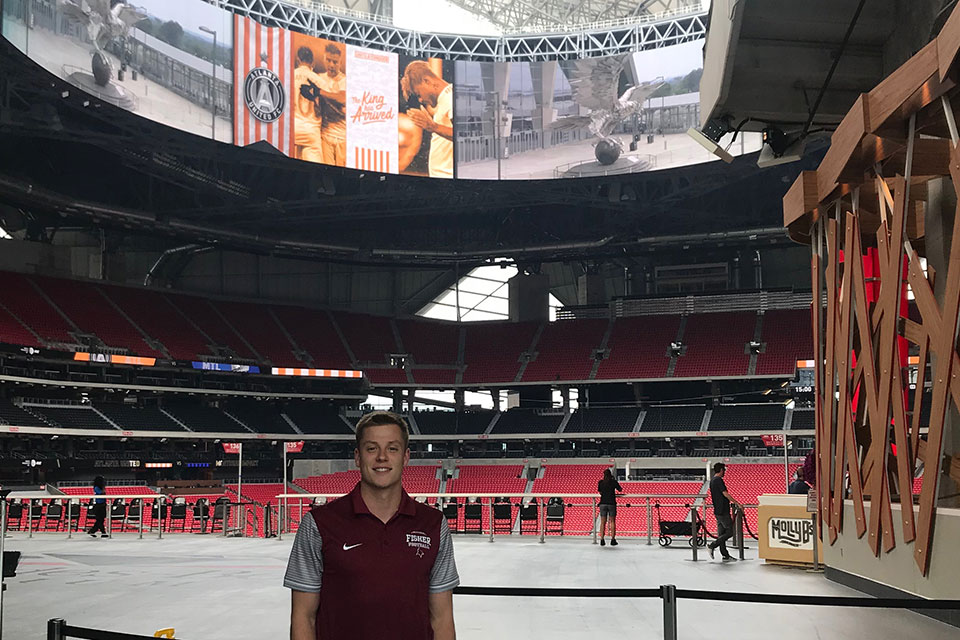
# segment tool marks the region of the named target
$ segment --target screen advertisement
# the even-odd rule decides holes
[[[453,85],[453,65],[437,59],[424,60],[355,46],[262,25],[247,17],[235,16],[235,74],[236,98],[235,141],[241,147],[264,141],[289,156],[305,161],[372,172],[454,178]]]
[[[450,61],[371,49],[268,26],[200,0],[2,0],[2,35],[46,70],[99,100],[196,135],[240,146],[278,152],[298,160],[369,172],[449,179],[538,179],[600,176],[668,169],[717,159],[684,133],[700,124],[699,85],[703,64],[703,40],[647,51],[575,60],[507,62]],[[728,152],[735,155],[757,151],[761,145],[759,133],[741,134]]]

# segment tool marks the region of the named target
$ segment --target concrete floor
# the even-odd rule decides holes
[[[24,552],[17,578],[8,579],[4,603],[4,630],[8,639],[42,640],[47,618],[62,617],[70,624],[148,635],[162,628],[175,627],[178,638],[189,640],[284,638],[288,634],[289,592],[280,585],[291,540],[226,539],[183,534],[140,540],[129,534],[106,540],[45,534],[29,540],[15,532],[6,547]],[[764,565],[750,549],[744,563],[691,562],[688,547],[665,549],[625,538],[618,548],[593,546],[588,539],[549,539],[543,546],[532,539],[501,537],[492,545],[486,539],[454,537],[462,584],[476,586],[582,587],[654,587],[669,582],[685,588],[795,594],[862,595],[806,571]],[[926,640],[956,640],[957,629],[909,612],[680,601],[679,637],[795,640],[917,637]],[[662,638],[662,606],[659,600],[547,598],[543,599],[457,596],[454,607],[460,640],[552,638],[560,640],[593,638],[599,629],[611,638]]]

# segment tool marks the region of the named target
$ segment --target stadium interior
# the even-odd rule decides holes
[[[66,72],[52,74],[17,37],[67,29],[62,0],[2,0],[0,51],[0,469],[7,548],[24,550],[18,577],[6,578],[9,638],[41,638],[48,618],[64,617],[119,632],[148,634],[167,621],[187,638],[243,637],[244,618],[203,599],[206,614],[175,614],[180,602],[167,598],[192,553],[229,594],[246,589],[229,574],[234,564],[279,591],[247,594],[285,608],[277,576],[288,551],[264,546],[290,542],[306,509],[350,491],[360,479],[354,463],[356,421],[369,410],[392,410],[410,423],[410,462],[402,477],[405,490],[443,511],[463,559],[460,584],[625,587],[679,586],[832,596],[960,598],[944,571],[901,579],[861,568],[885,558],[852,558],[850,512],[838,545],[814,532],[813,565],[827,564],[827,579],[795,568],[772,577],[757,556],[769,543],[762,496],[783,495],[806,460],[821,459],[824,346],[819,343],[820,281],[811,282],[811,236],[799,236],[785,215],[790,187],[830,163],[841,121],[856,102],[938,37],[960,39],[956,0],[712,0],[443,1],[499,35],[443,37],[397,26],[402,1],[184,0],[244,21],[397,54],[515,66],[492,74],[495,89],[525,61],[563,61],[607,55],[605,49],[561,50],[570,32],[626,55],[694,43],[702,58],[694,130],[733,151],[737,135],[762,135],[763,149],[719,161],[558,179],[443,179],[297,160],[266,140],[232,145],[210,129],[245,109],[236,80],[219,108],[183,83],[116,57],[114,71],[194,105],[207,137],[144,115],[150,93],[140,93],[140,115],[73,83]],[[81,553],[109,566],[105,548],[76,550],[92,520],[92,480],[104,476],[116,556],[159,566],[164,552],[133,542],[157,537],[180,558],[140,593],[145,609],[156,593],[165,615],[99,615],[87,593],[65,609],[38,593],[74,579]],[[782,630],[763,605],[743,605],[751,613],[742,635],[853,638],[864,628],[880,639],[921,626],[926,638],[951,637],[960,621],[957,610],[917,613],[847,609],[810,622],[807,607],[790,606],[796,629]],[[460,135],[454,112],[453,144],[493,150],[487,162],[522,161],[534,134],[545,156],[575,147],[549,135],[546,74],[528,73],[533,118],[498,93],[496,108],[512,112],[512,134],[492,119]],[[728,464],[726,484],[744,506],[740,577],[700,574],[690,508],[712,539],[718,530],[708,486],[716,462]],[[905,293],[898,331],[910,393],[901,409],[922,447],[942,414],[926,350],[902,338],[929,316],[925,300]],[[567,601],[536,620],[508,625],[488,610],[457,595],[460,637],[586,637],[590,603]],[[608,467],[623,487],[617,530],[648,559],[600,568],[581,556],[597,539],[596,487]],[[653,97],[621,132],[633,152],[645,142],[679,155],[662,97]],[[659,609],[635,605],[642,624],[604,603],[614,631],[662,634]],[[168,52],[200,92],[213,90],[220,60],[213,35],[213,78],[188,67],[207,53]],[[78,578],[135,612],[128,577],[86,576]],[[696,604],[680,623],[710,638],[703,616],[731,615],[717,604]],[[513,577],[484,572],[485,554],[501,551],[515,563]],[[264,636],[286,633],[286,613],[273,625],[250,622]],[[828,214],[815,188],[805,221]],[[925,475],[922,463],[906,477],[920,497]],[[231,31],[229,61],[240,60],[240,38]],[[531,558],[538,538],[554,555]],[[524,581],[523,561],[530,561],[537,585]],[[685,524],[687,532],[670,534],[664,524]],[[203,591],[188,578],[183,595]]]

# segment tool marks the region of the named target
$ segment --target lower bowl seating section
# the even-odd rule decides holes
[[[300,487],[305,493],[333,495],[346,494],[353,490],[360,479],[360,472],[357,469],[295,479],[294,484]],[[296,531],[302,518],[301,514],[305,514],[311,507],[312,500],[305,498],[298,501],[291,501],[288,525],[287,530]]]
[[[30,405],[28,410],[40,416],[50,424],[64,428],[75,429],[87,429],[118,430],[115,426],[111,424],[92,409],[84,406],[70,407],[59,407]]]
[[[447,481],[446,493],[524,493],[528,481],[523,476],[523,465],[460,465],[457,471],[457,476]],[[452,531],[473,531],[475,527],[474,521],[468,522],[465,517],[465,500],[459,497],[456,511],[457,519],[447,518]],[[509,529],[506,522],[498,525],[498,532],[505,533],[512,531],[519,509],[519,498],[510,498],[512,505]],[[489,497],[478,500],[482,506],[480,525],[483,531],[488,531],[490,516]]]
[[[226,432],[249,433],[248,429],[217,408],[200,404],[183,401],[168,401],[164,406],[165,410],[191,430],[198,432]]]
[[[690,521],[690,507],[696,500],[693,496],[700,494],[704,486],[702,481],[620,481],[624,494],[647,494],[664,497],[653,497],[649,498],[652,529],[650,534],[655,538],[659,537],[658,521]],[[617,527],[619,535],[647,535],[647,498],[618,498]],[[679,495],[691,497],[665,497],[671,495]]]
[[[8,400],[0,397],[0,424],[19,426],[46,427],[53,426],[48,422]]]
[[[618,433],[623,432],[628,433],[636,431],[636,422],[640,412],[639,407],[619,407],[615,408],[581,408],[574,412],[564,429],[564,433]]]
[[[282,502],[277,496],[285,492],[283,483],[264,483],[254,482],[248,483],[244,482],[241,488],[243,501],[256,503],[254,510],[256,515],[257,537],[263,537],[265,532],[265,509],[271,508],[271,530],[276,531],[276,523],[272,520],[279,515],[278,505]],[[238,484],[226,484],[225,488],[233,499],[237,494]],[[287,492],[292,493],[297,490],[291,488]],[[249,529],[252,534],[252,525],[247,524]],[[290,498],[287,503],[290,504]]]
[[[321,403],[305,401],[293,401],[284,406],[284,414],[292,420],[303,433],[308,434],[341,435],[348,435],[354,432],[341,417],[334,407]]]
[[[421,434],[427,435],[450,434],[460,434],[471,435],[484,433],[496,413],[492,411],[461,412],[443,411],[419,411],[414,413],[414,417]]]
[[[169,431],[183,431],[186,430],[157,407],[140,407],[116,403],[98,403],[95,408],[124,430]]]
[[[739,502],[746,505],[756,505],[761,494],[783,494],[787,492],[787,485],[783,464],[767,463],[758,464],[728,464],[724,479],[731,496]],[[757,508],[746,508],[745,513],[745,525],[752,532],[757,533]],[[708,497],[707,525],[710,532],[716,535],[716,521],[712,507],[712,497]],[[802,464],[789,464],[790,478]],[[745,529],[745,537],[750,534]]]
[[[562,411],[544,413],[539,410],[523,409],[512,409],[502,414],[490,433],[495,434],[544,433],[553,433],[557,431],[564,416]]]
[[[115,498],[122,495],[155,495],[156,491],[147,485],[107,485],[106,491],[111,533],[138,531],[140,526],[140,510],[135,506],[138,500]],[[52,504],[63,504],[63,510],[55,516],[49,508],[43,509],[43,521],[34,523],[35,530],[48,531],[66,531],[69,513],[74,514],[69,518],[70,526],[74,531],[81,532],[90,528],[93,523],[93,516],[89,509],[91,499],[82,499],[69,507],[63,499],[44,500],[45,508]],[[93,485],[59,487],[60,491],[67,496],[89,496],[94,494]],[[148,533],[153,523],[149,500],[147,508],[143,513],[143,530]],[[23,530],[29,525],[23,524]]]
[[[567,506],[565,510],[563,533],[575,535],[586,535],[592,531],[593,521],[593,507],[595,500],[591,498],[570,498],[568,494],[590,494],[598,497],[597,484],[603,474],[603,470],[610,467],[606,464],[548,464],[543,467],[542,477],[536,479],[533,484],[532,493],[554,494],[559,497],[563,497]]]
[[[402,480],[403,486],[407,493],[437,493],[439,489],[440,481],[438,477],[439,465],[409,465],[404,468]],[[429,502],[435,502],[437,498],[432,498]]]
[[[781,404],[769,404],[765,405],[724,405],[718,406],[713,409],[709,425],[709,431],[782,431],[785,417],[785,407]]]
[[[701,431],[705,407],[700,405],[661,405],[648,407],[640,428],[640,432],[646,432]]]

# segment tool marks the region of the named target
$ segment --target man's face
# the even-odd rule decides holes
[[[325,58],[326,66],[326,70],[329,75],[334,76],[339,73],[341,56],[339,52],[336,53],[328,52]]]
[[[432,107],[436,107],[438,100],[438,93],[430,82],[422,82],[421,83],[411,88],[420,103]]]
[[[725,474],[725,468],[724,468],[720,470],[717,475],[721,478],[723,478]]]
[[[402,430],[397,424],[367,426],[363,432],[363,438],[358,449],[355,450],[355,462],[361,473],[361,480],[365,485],[380,489],[389,488],[400,483],[403,468],[409,460],[409,449],[404,446]]]

